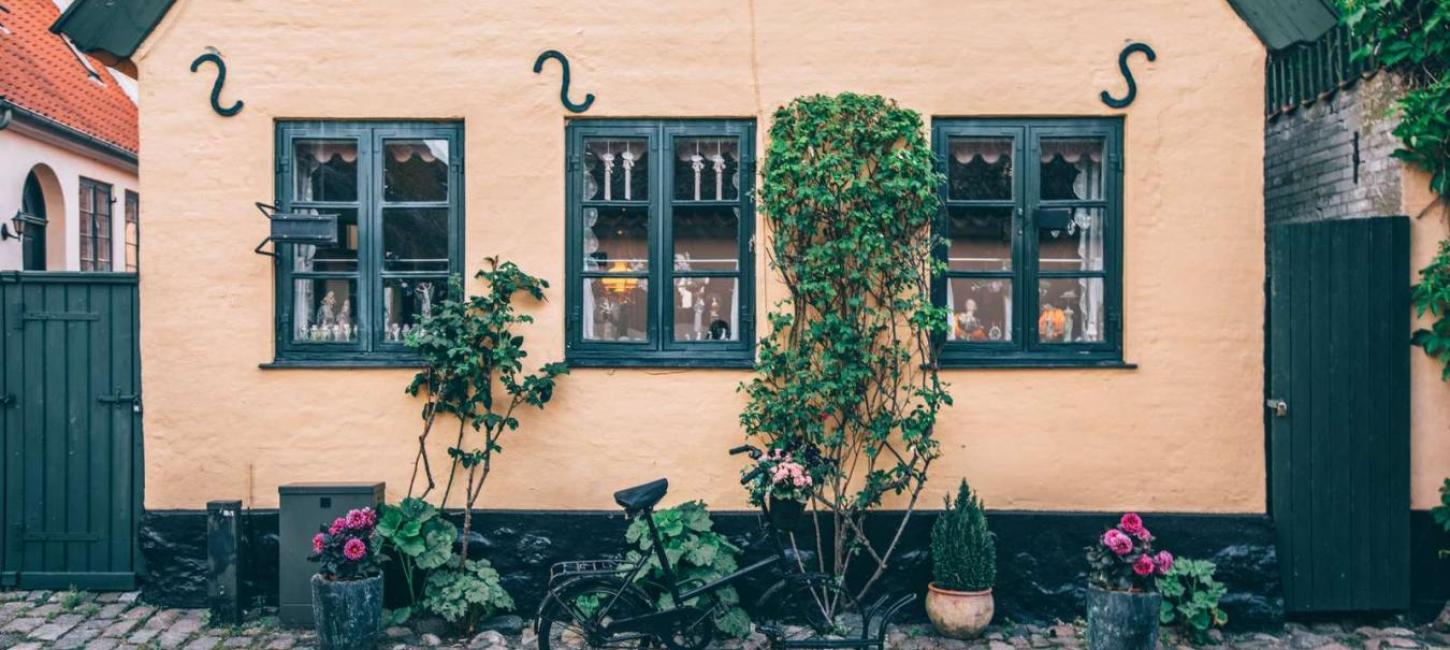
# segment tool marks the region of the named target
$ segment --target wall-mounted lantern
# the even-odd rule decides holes
[[[297,244],[330,247],[336,246],[338,242],[337,222],[338,213],[311,213],[279,212],[275,206],[258,202],[255,205],[270,222],[269,236],[254,249],[256,253],[275,257],[276,253],[261,250],[268,241],[278,244]]]
[[[5,224],[0,223],[0,241],[11,239],[22,239],[24,236],[24,231],[27,224],[33,222],[44,223],[36,217],[27,214],[22,211],[18,211],[10,221],[10,226],[13,226],[13,230]]]

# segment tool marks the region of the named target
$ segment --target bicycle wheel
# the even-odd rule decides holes
[[[604,630],[609,622],[650,613],[655,610],[650,600],[631,585],[615,579],[594,579],[564,584],[548,593],[545,604],[541,609],[537,623],[539,650],[575,650],[598,649],[637,650],[652,647],[651,636],[642,632],[611,633]]]
[[[815,641],[853,639],[863,639],[865,634],[864,610],[849,590],[839,584],[833,576],[817,574],[799,574],[785,578],[770,589],[761,597],[759,609],[767,621],[760,628],[771,639],[773,647],[786,647],[808,645]]]

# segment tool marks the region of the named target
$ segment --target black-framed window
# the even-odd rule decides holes
[[[754,324],[754,122],[745,120],[579,120],[568,126],[567,239],[567,360],[575,366],[644,366],[749,367],[753,362]]]
[[[22,238],[22,269],[27,270],[46,270],[47,263],[46,256],[47,241],[46,230],[48,223],[44,194],[38,178],[35,172],[29,172],[23,186],[22,207],[20,217],[24,223]]]
[[[124,194],[124,233],[125,255],[125,269],[129,272],[137,272],[139,268],[139,231],[140,203],[139,194],[127,189]]]
[[[460,273],[463,245],[463,125],[438,122],[280,122],[276,132],[278,207],[285,211],[337,215],[338,245],[330,247],[303,245],[278,246],[276,365],[388,365],[412,363],[416,358],[403,339],[448,291],[449,276]]]
[[[81,176],[79,184],[79,266],[81,271],[107,272],[112,270],[111,232],[113,203],[112,186]]]
[[[933,286],[934,300],[949,309],[951,321],[938,361],[945,366],[1020,365],[1121,365],[1122,121],[1114,118],[1073,119],[937,119],[933,126],[933,143],[947,177],[938,232],[946,241],[939,250],[948,270]]]

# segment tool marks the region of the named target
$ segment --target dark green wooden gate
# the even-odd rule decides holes
[[[141,506],[142,450],[137,332],[137,283],[135,274],[0,272],[0,437],[3,441],[3,496],[0,501],[0,584],[32,588],[126,589],[134,586],[137,561],[136,526]]]
[[[1286,607],[1292,612],[1399,610],[1409,605],[1409,332],[1409,222],[1403,216],[1273,226],[1269,233],[1269,333],[1267,392],[1271,512],[1275,520]]]

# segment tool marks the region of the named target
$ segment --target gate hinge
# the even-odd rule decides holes
[[[141,404],[141,399],[139,394],[130,394],[117,392],[109,395],[98,396],[96,401],[116,407],[130,405],[135,413],[140,413],[142,409]]]

